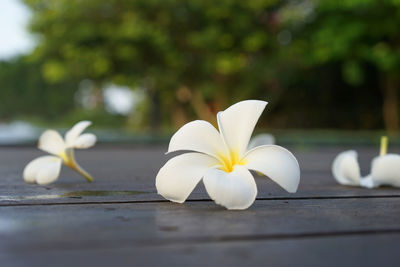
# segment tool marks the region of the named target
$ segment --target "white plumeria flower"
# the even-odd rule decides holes
[[[96,135],[89,133],[81,134],[87,127],[91,125],[91,121],[82,121],[74,125],[65,135],[65,141],[59,133],[54,130],[46,130],[39,138],[38,148],[53,155],[54,156],[43,156],[33,160],[24,168],[23,176],[26,183],[37,183],[43,185],[51,183],[57,180],[61,169],[61,165],[63,164],[73,169],[85,177],[90,183],[94,179],[84,170],[77,163],[74,156],[74,148],[82,149],[92,147],[96,142]]]
[[[286,190],[292,193],[296,192],[300,178],[300,171],[298,163],[292,153],[282,147],[274,145],[267,145],[259,146],[249,150],[247,149],[250,138],[256,124],[267,103],[263,101],[253,100],[249,100],[240,102],[217,114],[219,132],[208,122],[200,120],[193,121],[180,128],[173,136],[170,141],[168,152],[185,150],[194,151],[176,156],[168,161],[160,170],[156,178],[156,186],[159,194],[173,202],[183,203],[202,179],[207,192],[212,200],[229,209],[246,209],[254,202],[257,194],[257,189],[255,181],[249,170],[254,170],[268,176]]]
[[[352,150],[343,152],[338,155],[333,162],[332,167],[332,172],[334,177],[340,184],[347,185],[361,186],[369,188],[374,188],[383,185],[390,185],[396,187],[400,187],[400,155],[396,154],[386,154],[387,148],[387,138],[383,137],[381,140],[381,150],[380,155],[374,158],[371,164],[371,173],[365,177],[361,177],[359,164],[357,160],[357,153]]]

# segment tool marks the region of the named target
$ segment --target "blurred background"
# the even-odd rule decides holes
[[[0,6],[0,143],[32,142],[44,127],[66,128],[83,119],[93,120],[95,130],[105,140],[163,140],[186,122],[196,119],[204,119],[215,124],[217,112],[240,100],[249,99],[267,100],[269,104],[258,124],[258,132],[272,132],[283,142],[318,142],[340,142],[346,140],[369,143],[382,133],[388,133],[396,140],[399,129],[400,45],[400,0],[296,0],[278,1],[272,0],[222,1],[191,0],[1,0]]]

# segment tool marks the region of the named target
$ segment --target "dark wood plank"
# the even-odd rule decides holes
[[[57,183],[45,187],[23,183],[21,175],[25,164],[42,153],[33,148],[0,148],[0,261],[7,266],[52,266],[91,265],[101,266],[118,265],[122,266],[143,265],[190,265],[263,266],[267,265],[280,266],[294,265],[303,266],[352,266],[356,265],[371,266],[381,265],[389,266],[399,262],[398,245],[400,239],[400,190],[392,188],[383,188],[372,190],[338,185],[330,175],[330,164],[339,149],[294,150],[302,168],[302,178],[298,194],[288,194],[268,179],[256,178],[259,190],[259,198],[250,209],[243,211],[228,211],[209,201],[201,184],[195,191],[188,202],[182,205],[168,202],[156,195],[154,181],[156,173],[169,157],[163,155],[165,147],[145,147],[99,146],[92,150],[82,151],[78,154],[79,162],[96,177],[96,183],[89,184],[71,170],[64,168],[61,178]],[[365,174],[369,167],[369,161],[375,153],[375,149],[361,148],[361,165]]]
[[[246,211],[227,211],[209,201],[190,202],[185,204],[161,203],[122,204],[100,204],[0,207],[0,239],[4,249],[16,251],[35,250],[49,250],[59,247],[76,249],[90,247],[105,248],[128,244],[134,246],[188,242],[205,242],[300,237],[304,236],[343,235],[358,233],[400,232],[400,202],[398,198],[369,198],[365,199],[282,200],[268,200],[258,201]]]
[[[60,248],[48,251],[26,250],[16,253],[0,254],[0,259],[3,265],[16,267],[29,266],[143,266],[225,266],[233,267],[238,266],[297,266],[301,267],[320,266],[332,267],[343,266],[380,266],[391,267],[398,266],[400,259],[398,248],[400,234],[374,234],[372,235],[361,235],[311,238],[246,241],[217,242],[189,244],[185,243],[160,246],[119,246],[99,249],[91,247],[81,248]]]
[[[19,204],[63,203],[139,201],[159,201],[164,199],[157,195],[154,184],[156,175],[159,169],[171,156],[164,156],[165,146],[142,147],[100,146],[90,150],[77,151],[77,156],[80,162],[96,179],[94,183],[88,183],[81,177],[67,167],[63,167],[60,179],[55,183],[47,186],[29,185],[24,183],[22,179],[22,172],[25,165],[32,159],[44,154],[32,147],[8,148],[0,148],[0,205]],[[264,177],[258,177],[256,181],[259,189],[258,199],[291,198],[336,197],[391,196],[400,196],[400,190],[393,188],[382,188],[371,190],[362,188],[342,186],[336,183],[330,172],[330,165],[336,153],[343,149],[321,149],[319,150],[302,150],[293,152],[298,156],[302,171],[301,182],[297,194],[290,194],[286,192],[270,180]],[[209,199],[201,183],[189,199]],[[362,148],[362,166],[367,168],[369,158],[365,155],[375,154],[375,148]]]

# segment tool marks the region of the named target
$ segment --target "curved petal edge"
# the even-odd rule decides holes
[[[201,120],[197,120],[188,123],[181,127],[172,137],[169,144],[168,153],[181,150],[187,150],[194,151],[207,154],[216,157],[221,153],[225,153],[225,148],[223,142],[219,133],[211,124],[205,121]]]
[[[215,201],[215,203],[225,207],[225,208],[233,210],[239,210],[246,209],[252,205],[256,198],[257,194],[257,187],[254,179],[251,173],[244,166],[236,165],[233,171],[228,173],[218,169],[211,169],[204,175],[203,181],[206,189],[211,199]]]
[[[80,149],[84,149],[89,148],[95,145],[97,138],[94,134],[90,133],[86,133],[81,135],[74,141],[73,146],[75,148]]]
[[[248,162],[244,165],[250,169],[261,173],[267,176],[274,181],[284,189],[289,192],[292,193],[296,192],[300,181],[300,168],[297,160],[291,152],[281,146],[273,145],[266,145],[257,147],[247,152],[243,160]]]
[[[46,184],[54,181],[58,178],[60,169],[61,168],[62,160],[55,156],[43,156],[38,158],[37,158],[28,163],[24,169],[23,174],[24,181],[28,183],[32,183],[37,182],[40,184]]]
[[[360,172],[360,168],[357,159],[357,152],[353,150],[345,151],[337,155],[332,164],[332,173],[337,182],[344,185],[360,185],[360,179],[361,177]]]
[[[260,100],[247,100],[236,103],[225,110],[217,114],[218,127],[224,141],[229,151],[236,151],[241,158],[244,155],[247,149],[251,135],[258,120],[268,103]]]
[[[66,132],[65,137],[65,141],[68,147],[69,146],[73,146],[75,141],[87,127],[88,127],[93,123],[90,121],[81,121],[77,123],[70,129],[70,130]]]
[[[43,132],[39,138],[38,144],[38,148],[44,151],[54,155],[58,155],[62,154],[66,146],[64,141],[62,137],[57,131],[53,130],[45,130],[47,131]]]
[[[218,164],[217,160],[211,156],[199,153],[185,153],[169,160],[159,171],[156,178],[156,186],[158,194],[169,200],[174,202],[183,203],[194,189],[209,168],[212,168]]]
[[[396,187],[400,187],[400,155],[396,154],[385,154],[387,155],[375,157],[372,162],[371,170],[370,179],[372,179],[372,184],[374,188],[381,185],[388,185]]]

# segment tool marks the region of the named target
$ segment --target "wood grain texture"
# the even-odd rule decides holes
[[[159,169],[172,155],[164,155],[166,146],[141,147],[129,146],[125,147],[101,146],[93,149],[77,151],[77,158],[81,165],[95,177],[95,183],[88,183],[79,175],[63,165],[60,178],[56,183],[46,186],[30,185],[23,182],[22,176],[23,168],[28,162],[36,157],[45,154],[34,148],[0,148],[0,205],[21,204],[66,203],[118,202],[123,201],[131,202],[160,201],[164,199],[156,194],[155,177]],[[258,199],[306,198],[321,197],[329,198],[333,197],[400,196],[400,190],[388,187],[372,190],[356,187],[343,186],[336,183],[331,174],[330,168],[333,158],[343,149],[311,150],[292,150],[298,158],[302,171],[300,184],[297,194],[288,193],[266,177],[256,177],[258,188]],[[360,148],[361,166],[364,174],[368,174],[369,162],[376,151],[372,149]],[[209,199],[201,182],[188,199]],[[86,191],[94,191],[91,195]]]
[[[78,266],[192,266],[228,266],[233,267],[252,266],[272,266],[276,267],[297,266],[323,266],[327,267],[348,266],[376,267],[374,266],[397,267],[400,260],[400,256],[398,252],[399,234],[380,234],[378,235],[366,235],[340,236],[278,240],[241,241],[181,244],[174,244],[158,246],[152,246],[104,248],[87,248],[76,250],[65,249],[60,247],[53,250],[31,251],[27,250],[17,254],[0,255],[2,263],[12,263],[12,267],[37,266],[57,266],[61,267]]]
[[[373,190],[338,185],[331,176],[330,165],[336,154],[346,148],[313,150],[293,149],[303,171],[298,194],[288,194],[267,178],[256,177],[259,193],[255,204],[245,211],[228,211],[210,201],[201,183],[196,189],[185,204],[170,203],[155,193],[154,180],[158,170],[172,155],[164,156],[166,146],[99,146],[90,150],[77,152],[78,162],[95,176],[95,182],[90,184],[68,168],[63,168],[60,180],[50,186],[26,185],[22,179],[22,171],[26,163],[43,153],[32,147],[0,148],[0,266],[208,266],[397,266],[400,259],[398,247],[400,240],[400,190],[393,188],[381,188]],[[374,148],[358,148],[363,175],[369,171],[369,162],[376,152]]]
[[[1,240],[7,240],[8,246],[16,251],[41,248],[51,249],[54,244],[72,248],[83,248],[89,246],[107,247],[125,243],[134,245],[149,244],[166,244],[197,241],[202,242],[213,241],[267,239],[338,234],[342,235],[364,232],[382,232],[391,231],[400,233],[400,202],[398,198],[374,198],[370,199],[279,200],[260,200],[246,211],[228,211],[209,201],[194,201],[183,204],[165,203],[113,204],[59,205],[50,205],[10,207],[0,207],[2,222]]]

